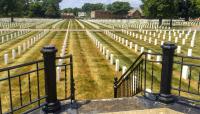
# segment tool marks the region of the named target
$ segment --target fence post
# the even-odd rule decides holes
[[[165,44],[161,46],[163,51],[162,66],[161,78],[160,89],[160,93],[158,98],[159,100],[160,101],[164,103],[170,103],[174,102],[174,98],[171,94],[171,83],[173,70],[173,66],[174,52],[177,47],[175,44],[168,42],[167,43],[163,43]]]
[[[71,102],[72,104],[74,100],[75,102],[75,86],[73,74],[73,58],[71,54],[70,56],[70,68],[71,66],[70,71],[70,84],[71,98]]]
[[[118,78],[116,76],[114,79],[114,98],[117,98],[117,86]]]
[[[56,54],[57,50],[54,46],[50,45],[49,46],[45,46],[41,51],[42,55],[43,54],[45,73],[45,91],[47,96],[46,100],[47,104],[46,105],[43,109],[43,111],[47,112],[48,113],[53,113],[59,110],[61,106],[60,103],[57,98],[56,83]]]

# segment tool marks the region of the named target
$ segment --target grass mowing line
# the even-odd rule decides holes
[[[23,56],[16,61],[16,63],[19,62],[26,62],[36,60],[40,58],[41,58],[41,54],[39,50],[45,45],[50,43],[51,39],[50,35],[51,36],[54,36],[55,34],[56,33],[51,33],[46,37],[50,37],[49,38],[45,38],[43,39],[31,49],[27,51],[28,52],[23,55],[25,56]],[[12,82],[13,104],[15,106],[19,106],[19,96],[16,95],[19,95],[19,84],[17,79],[13,79]],[[32,97],[33,99],[36,98],[37,92],[37,87],[36,78],[35,74],[31,74],[31,85],[32,85],[31,89],[32,93]],[[26,79],[27,78],[22,78],[23,81],[24,79],[22,86],[23,94],[24,97],[23,100],[24,103],[28,101],[29,97],[28,96],[28,91],[27,87],[28,83],[29,82],[25,81]],[[9,100],[9,98],[6,99],[6,96],[8,96],[8,86],[6,82],[2,82],[0,86],[4,89],[1,90],[1,98],[5,99],[6,101],[10,101]],[[23,73],[23,72],[28,70],[35,69],[35,66],[24,67],[26,68],[17,69],[12,71],[12,74],[18,74]],[[8,109],[9,105],[9,102],[5,102],[4,101],[2,105],[3,109]],[[44,86],[42,87],[43,82],[40,82],[41,86],[40,85],[41,89],[45,87]],[[40,81],[43,81],[42,76],[40,76]],[[43,90],[42,92],[41,90],[41,96],[42,94]]]
[[[160,72],[154,72],[154,77],[153,75],[154,79],[155,85],[154,83],[155,86],[154,87],[157,92],[159,90],[159,86],[160,82],[159,84],[160,80],[160,75],[162,75],[158,73]],[[173,84],[178,85],[179,79],[178,78],[174,78],[173,80],[175,83]],[[161,66],[155,65],[157,66],[154,66],[155,69],[161,69]],[[150,80],[151,78],[150,79],[151,74],[149,71],[148,74],[147,79]],[[183,88],[184,86],[187,87],[186,83],[182,83]],[[106,39],[108,39],[103,36],[100,37],[104,37],[104,41]],[[147,66],[149,70],[151,67],[151,66]],[[90,25],[85,24],[86,26],[86,27]],[[148,85],[150,85],[149,81],[147,84]],[[193,84],[193,89],[195,87]]]
[[[86,99],[90,98],[92,99],[113,97],[113,88],[112,90],[113,79],[114,78],[110,76],[112,75],[114,76],[114,72],[112,72],[112,69],[110,65],[107,65],[107,62],[102,56],[96,49],[95,44],[94,46],[92,42],[88,37],[85,32],[73,32],[77,36],[73,37],[70,37],[70,47],[76,46],[76,49],[72,49],[73,55],[75,60],[74,61],[75,67],[74,65],[75,71],[75,80],[78,87],[77,88],[77,92],[78,96],[76,96],[80,99]],[[72,27],[76,28],[80,28],[80,26],[78,26],[78,22],[73,21]],[[79,95],[79,93],[83,94],[84,92],[86,96],[82,95]],[[113,74],[109,75],[110,71]],[[106,86],[108,89],[104,90]],[[71,40],[75,40],[74,42]],[[92,44],[92,45],[88,45],[88,44]],[[87,76],[87,78],[84,77]]]
[[[8,45],[10,44],[6,45],[7,46],[3,48],[8,50],[5,51],[8,52],[6,51],[10,51],[15,48],[17,48],[17,45],[18,47],[21,43],[21,45],[26,41],[24,40],[28,40],[32,37],[36,35],[34,34],[35,35],[28,36],[28,38],[25,37],[25,35],[22,41],[18,41],[21,39],[19,39],[16,41],[11,43],[16,43],[12,46]],[[1,62],[3,64],[0,66],[4,66],[2,67],[7,66],[9,65],[4,65],[3,62],[4,64],[3,60],[4,62],[4,56],[3,56],[5,52],[4,52],[0,53],[0,54],[2,57],[1,59],[0,57],[0,61],[3,61]],[[12,54],[9,54],[9,59],[10,57],[9,61],[11,61],[9,64],[14,62],[15,60],[10,59],[12,58]],[[24,53],[26,52],[22,52],[22,56],[23,54]],[[20,57],[18,56],[17,56],[16,59]],[[39,32],[35,32],[33,33],[37,33]],[[63,23],[62,27],[64,25]],[[35,45],[34,43],[33,47]]]
[[[63,32],[60,32],[56,34],[55,33],[51,33],[45,37],[48,37],[43,39],[36,45],[38,46],[36,46],[30,50],[29,49],[29,53],[27,53],[22,57],[24,58],[20,58],[20,62],[22,59],[25,63],[26,59],[29,59],[29,62],[31,57],[33,59],[31,60],[36,60],[40,58],[41,58],[41,54],[40,51],[37,50],[40,50],[44,45],[49,44],[56,44],[54,45],[59,46],[59,43],[61,43],[57,41],[62,40],[64,35]],[[40,90],[44,88],[44,85],[41,84],[44,84],[43,80],[41,79],[45,77],[41,76],[40,77],[40,81],[41,85],[40,88],[41,88]],[[21,72],[22,72],[29,69],[30,70],[31,69],[33,69],[33,67],[29,67],[28,69],[24,69],[20,71],[19,70],[17,71],[15,72],[17,73],[13,72],[13,74],[15,74]],[[27,92],[27,90],[26,88],[22,88],[22,90],[26,90],[26,91],[23,91],[23,95],[29,94]],[[37,80],[34,78],[37,78],[32,76],[31,81],[32,79],[32,84]],[[37,92],[37,87],[33,87],[35,88],[32,87],[32,90],[33,94],[36,90]],[[15,82],[11,83],[13,84],[11,85],[16,84],[16,88],[19,84],[18,85],[16,80]],[[27,84],[26,80],[23,85],[27,85],[25,86],[22,87],[28,87]],[[16,93],[15,94],[20,90],[17,89],[12,90]],[[25,100],[25,99],[28,100],[27,96],[26,95],[26,98],[22,99]],[[17,99],[15,103],[16,103],[17,106],[17,101],[19,104],[19,102]],[[41,75],[42,74],[43,76],[43,73],[39,74]],[[3,83],[5,84],[4,86],[7,84]],[[36,85],[36,84],[37,83],[33,84]],[[59,38],[61,37],[62,39]],[[39,54],[40,56],[38,56]],[[35,81],[33,81],[34,79]],[[36,96],[36,93],[35,94]]]

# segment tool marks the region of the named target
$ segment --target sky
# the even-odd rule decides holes
[[[111,3],[115,1],[125,1],[130,3],[132,7],[138,7],[142,4],[141,1],[142,0],[63,0],[60,4],[61,9],[67,8],[71,8],[78,7],[78,8],[83,7],[81,6],[85,3],[103,3],[107,4]]]

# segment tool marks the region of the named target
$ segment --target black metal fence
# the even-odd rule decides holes
[[[0,77],[1,75],[0,82],[0,113],[27,113],[35,110],[42,107],[44,111],[49,112],[54,112],[60,109],[60,101],[65,100],[71,100],[71,102],[75,100],[74,93],[74,89],[73,68],[72,55],[67,56],[63,57],[56,57],[56,51],[55,47],[49,46],[43,48],[42,52],[45,60],[41,60],[28,63],[0,69]],[[56,75],[57,72],[57,77]]]
[[[174,51],[176,48],[176,46],[167,42],[166,44],[162,46],[163,50],[163,54],[155,53],[149,53],[145,52],[140,55],[132,65],[120,78],[120,79],[115,78],[114,81],[114,96],[115,98],[120,97],[130,97],[135,95],[139,93],[144,93],[145,97],[146,96],[150,95],[147,93],[151,93],[155,95],[157,100],[167,103],[173,102],[177,97],[179,97],[192,100],[196,102],[200,102],[200,58],[198,57],[193,57],[178,55],[174,55]]]

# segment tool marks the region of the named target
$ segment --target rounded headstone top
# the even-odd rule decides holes
[[[161,47],[164,49],[176,49],[177,47],[174,43],[170,42],[165,42]]]
[[[41,50],[42,53],[57,52],[57,50],[54,45],[46,45],[48,46],[44,46]]]

